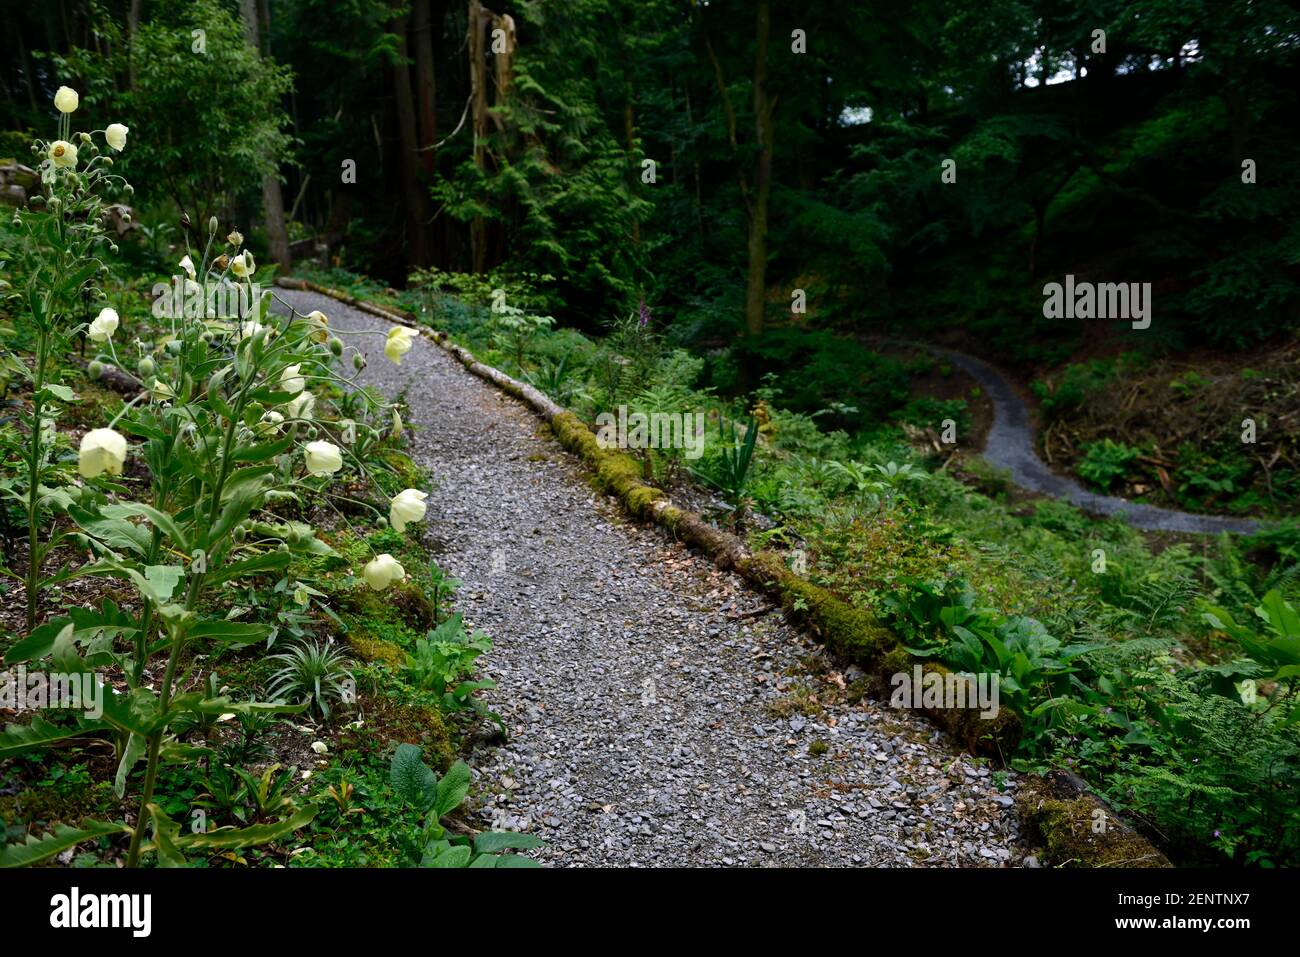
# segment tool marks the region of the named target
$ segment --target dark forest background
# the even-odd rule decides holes
[[[145,224],[219,212],[249,224],[269,257],[314,256],[324,240],[334,263],[400,286],[417,266],[460,272],[507,271],[553,277],[542,284],[560,321],[590,330],[645,301],[684,343],[728,347],[775,362],[816,347],[821,332],[925,334],[958,329],[980,345],[1032,363],[1058,360],[1078,347],[1080,325],[1041,319],[1042,283],[1063,278],[1152,282],[1157,319],[1146,342],[1169,349],[1254,346],[1296,322],[1300,296],[1299,13],[1280,0],[1138,0],[867,3],[603,0],[534,3],[361,0],[51,0],[5,6],[0,72],[0,154],[22,157],[60,82],[76,85],[94,116],[120,118],[133,129],[124,172],[151,188],[137,197]],[[807,293],[807,315],[790,313],[795,288]],[[180,164],[182,142],[203,157]],[[956,182],[940,179],[947,158]],[[1256,182],[1241,181],[1248,159]]]

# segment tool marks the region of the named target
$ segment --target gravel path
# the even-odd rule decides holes
[[[994,407],[994,421],[982,454],[991,464],[1010,471],[1013,482],[1026,489],[1070,502],[1092,514],[1119,515],[1132,525],[1141,529],[1199,533],[1231,532],[1247,534],[1260,530],[1260,523],[1249,519],[1187,513],[1132,502],[1122,498],[1094,493],[1070,478],[1057,474],[1037,456],[1030,412],[1024,401],[1000,372],[984,360],[946,348],[927,346],[929,350],[946,358],[975,378],[991,397]]]
[[[740,617],[765,607],[765,600],[653,529],[629,522],[523,407],[482,383],[434,345],[420,338],[398,368],[382,357],[380,336],[350,338],[371,360],[361,380],[409,403],[414,457],[435,476],[425,533],[444,548],[438,563],[464,582],[456,606],[495,640],[484,669],[499,684],[488,700],[506,721],[510,741],[472,754],[482,825],[531,831],[549,842],[539,857],[553,864],[646,866],[739,865],[995,866],[1025,862],[1012,806],[1014,775],[999,789],[992,775],[917,715],[866,700],[849,704],[841,688],[860,674],[840,674],[817,646],[774,613]],[[315,293],[279,290],[300,312],[322,309],[337,330],[387,330],[387,323]]]

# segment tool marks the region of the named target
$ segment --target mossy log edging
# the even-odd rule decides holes
[[[641,465],[625,453],[600,447],[593,432],[578,417],[535,388],[477,360],[470,351],[450,340],[446,333],[430,329],[405,310],[374,305],[343,292],[305,280],[279,278],[278,286],[318,293],[385,320],[407,326],[455,357],[467,370],[528,405],[546,422],[559,443],[592,468],[598,487],[618,498],[632,516],[657,524],[678,539],[701,550],[721,568],[734,570],[755,588],[774,597],[792,620],[809,630],[841,659],[865,669],[881,691],[888,688],[890,676],[921,664],[926,673],[948,674],[942,665],[913,658],[874,616],[793,573],[779,555],[765,550],[752,553],[737,536],[714,527],[697,514],[674,506],[662,490],[641,482]],[[1075,776],[1058,772],[1047,778],[1029,778],[1018,797],[1017,809],[1031,833],[1041,835],[1050,863],[1079,866],[1171,866],[1162,853],[1126,824]],[[925,708],[925,715],[974,753],[999,758],[1018,741],[1020,729],[1018,717],[1006,708],[992,721],[979,718],[977,709]],[[1104,811],[1104,826],[1097,826],[1096,810]]]

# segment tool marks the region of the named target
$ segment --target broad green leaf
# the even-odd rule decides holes
[[[103,543],[115,551],[128,551],[139,557],[143,557],[147,553],[150,543],[150,534],[147,529],[124,519],[109,517],[104,511],[92,512],[73,506],[68,509],[68,513],[76,523],[86,534]]]
[[[1300,638],[1300,615],[1282,596],[1281,592],[1275,589],[1265,596],[1256,612],[1259,617],[1266,621],[1279,636],[1285,638]]]
[[[46,383],[43,387],[43,391],[64,402],[73,402],[77,399],[72,389],[66,386],[54,383]]]
[[[437,784],[434,806],[434,811],[439,819],[457,807],[464,799],[468,793],[471,779],[470,769],[465,762],[457,760]]]
[[[213,543],[221,541],[232,528],[246,517],[257,505],[261,495],[261,482],[240,485],[225,503],[217,520],[208,531],[206,538],[200,545],[210,551]]]
[[[545,843],[539,838],[532,835],[509,832],[482,832],[474,838],[474,847],[476,852],[482,854],[490,854],[509,849],[533,849],[541,846]]]
[[[42,658],[52,652],[56,638],[71,619],[62,616],[37,627],[29,635],[12,646],[4,655],[5,664],[12,665]]]
[[[147,595],[158,604],[164,604],[170,601],[176,586],[185,578],[185,571],[183,567],[176,565],[155,565],[146,567],[144,577],[148,587]]]
[[[92,576],[104,576],[125,577],[131,580],[142,594],[157,604],[162,605],[168,602],[175,587],[184,577],[184,569],[179,566],[147,566],[143,573],[131,565],[111,558],[102,558],[94,563],[84,566],[68,577],[73,578]]]
[[[143,503],[126,503],[124,504],[108,506],[102,509],[103,514],[110,517],[140,516],[147,519],[173,542],[177,549],[189,553],[188,539],[170,515]]]
[[[452,846],[440,850],[432,859],[422,863],[422,867],[443,868],[463,868],[468,866],[472,855],[471,848],[464,846]]]
[[[529,858],[518,855],[507,854],[500,856],[495,865],[498,869],[504,868],[521,869],[538,869],[542,867],[540,863]]]
[[[137,688],[124,695],[116,694],[106,688],[103,700],[103,720],[115,727],[139,736],[148,736],[159,724],[158,699],[152,691],[146,688]]]
[[[401,743],[395,751],[390,766],[390,783],[396,793],[401,799],[423,811],[433,804],[438,784],[437,775],[423,762],[421,749],[413,744]]]
[[[231,457],[232,461],[245,462],[260,462],[270,460],[292,448],[296,437],[291,433],[277,440],[238,447]]]
[[[173,697],[168,705],[167,722],[172,722],[183,714],[211,715],[232,714],[297,714],[302,712],[308,707],[308,703],[294,704],[268,703],[249,701],[235,702],[226,695],[215,698],[205,698],[200,692],[190,692]]]
[[[263,640],[269,635],[272,629],[271,625],[252,623],[244,623],[222,620],[210,620],[194,624],[188,630],[188,636],[195,639],[202,638],[213,638],[232,645],[247,644]]]

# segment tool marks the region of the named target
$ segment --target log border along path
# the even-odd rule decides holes
[[[717,567],[656,527],[630,521],[615,501],[593,489],[590,475],[530,413],[422,336],[397,367],[381,353],[388,321],[316,292],[281,288],[276,294],[303,314],[319,308],[335,329],[371,332],[343,337],[369,357],[359,381],[407,404],[412,457],[434,477],[426,521],[416,528],[440,549],[439,565],[463,582],[455,606],[495,644],[479,662],[498,687],[485,695],[505,721],[509,739],[501,746],[478,745],[469,760],[475,771],[475,826],[531,831],[548,842],[538,858],[559,865],[692,866],[996,866],[1020,863],[1035,852],[1020,842],[1015,800],[1022,779],[995,774],[917,712],[843,694],[864,672],[845,665],[780,614],[763,614],[766,601],[734,572]]]

